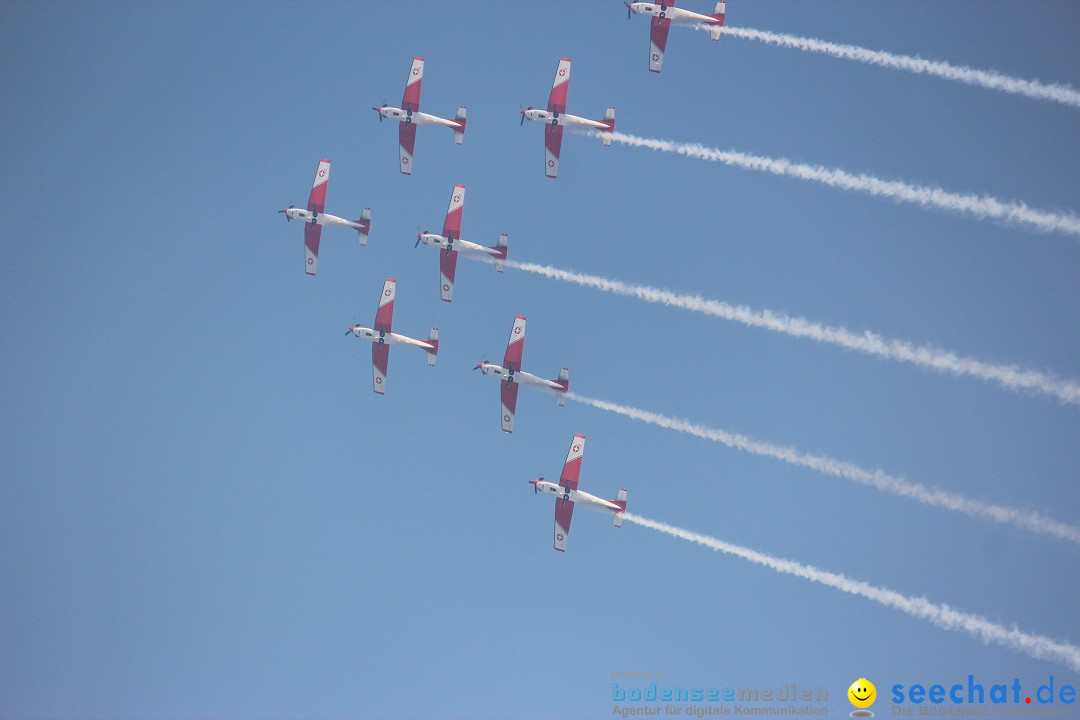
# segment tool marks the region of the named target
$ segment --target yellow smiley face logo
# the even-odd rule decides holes
[[[866,708],[872,705],[876,698],[876,688],[872,683],[864,678],[860,678],[851,685],[848,690],[848,697],[853,706],[857,708]]]

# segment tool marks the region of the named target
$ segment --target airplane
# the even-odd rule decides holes
[[[322,158],[318,167],[306,210],[292,205],[278,212],[285,214],[287,221],[297,219],[305,223],[304,232],[306,261],[305,266],[306,274],[312,276],[316,274],[322,226],[329,225],[350,227],[358,231],[360,245],[365,247],[371,224],[371,208],[364,208],[360,219],[353,221],[324,213],[326,195],[330,169],[330,161]]]
[[[564,407],[569,386],[569,370],[562,367],[557,380],[547,380],[520,370],[522,361],[526,318],[522,316],[516,316],[505,353],[502,366],[482,361],[472,369],[479,370],[485,375],[493,375],[501,379],[502,431],[512,433],[516,410],[518,388],[520,384],[531,384],[550,389],[555,391],[558,405]]]
[[[495,267],[498,272],[503,272],[504,267],[500,260],[506,260],[508,251],[508,237],[506,233],[501,234],[495,246],[487,247],[460,239],[460,233],[465,195],[465,186],[457,183],[454,187],[443,228],[442,235],[426,232],[418,233],[414,249],[422,242],[427,245],[439,248],[441,291],[441,300],[451,303],[452,299],[456,270],[458,252],[482,252],[495,258]]]
[[[373,387],[375,394],[385,394],[385,385],[390,345],[404,345],[418,347],[426,350],[428,366],[434,366],[439,347],[439,337],[438,328],[432,328],[427,340],[421,341],[391,332],[396,286],[396,281],[392,278],[385,279],[373,329],[357,325],[349,328],[346,333],[372,342]]]
[[[614,527],[621,527],[622,514],[626,512],[627,504],[627,488],[619,489],[615,500],[605,500],[577,489],[585,443],[585,435],[574,434],[558,485],[542,478],[529,481],[534,486],[534,493],[542,491],[556,496],[554,531],[554,549],[561,552],[565,550],[575,504],[579,503],[594,509],[612,514]]]
[[[553,178],[557,177],[563,127],[585,127],[599,130],[604,133],[613,133],[615,126],[615,107],[608,107],[602,120],[592,120],[565,113],[569,86],[571,63],[570,58],[561,58],[555,76],[546,111],[534,109],[530,107],[521,111],[521,125],[527,120],[545,123],[546,177]],[[602,140],[605,147],[610,147],[611,139],[610,135],[603,135]]]
[[[706,24],[713,40],[718,42],[720,35],[720,29],[725,23],[725,1],[717,2],[713,14],[702,14],[675,7],[675,0],[663,0],[659,3],[645,2],[624,2],[628,10],[628,20],[632,13],[652,15],[650,43],[650,72],[660,73],[664,57],[669,30],[672,22],[692,22]]]
[[[397,108],[384,104],[380,107],[373,108],[379,115],[380,123],[384,118],[399,119],[400,173],[411,175],[416,131],[416,125],[421,124],[436,124],[453,128],[455,144],[462,144],[466,126],[466,106],[459,106],[455,119],[451,120],[419,112],[424,62],[424,58],[416,57],[413,61],[402,100],[402,108]]]

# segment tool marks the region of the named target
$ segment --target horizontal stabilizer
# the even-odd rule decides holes
[[[612,142],[611,133],[613,133],[615,129],[615,109],[613,106],[609,106],[605,112],[603,121],[607,128],[602,131],[602,142],[605,147],[610,147]]]
[[[726,11],[725,2],[722,0],[716,3],[714,13],[710,16],[718,22],[715,25],[711,24],[707,27],[713,41],[718,41],[721,34],[720,27],[724,26]]]
[[[369,232],[371,227],[371,212],[370,208],[365,208],[362,212],[361,217],[354,222],[361,227],[357,228],[359,239],[359,244],[366,247]]]
[[[466,107],[460,105],[454,118],[460,127],[460,129],[455,129],[454,134],[454,139],[456,144],[462,144],[464,135],[466,128]]]
[[[621,527],[622,519],[622,513],[626,512],[627,504],[627,492],[626,488],[621,488],[617,494],[616,500],[610,501],[622,508],[620,510],[613,513],[613,523],[615,527]]]
[[[432,328],[426,342],[434,347],[425,351],[428,353],[427,358],[428,365],[434,367],[439,346],[439,333],[438,328]]]
[[[506,260],[508,253],[508,235],[504,233],[500,235],[495,248],[500,253],[495,256],[496,260],[495,265],[497,272],[503,272],[505,265],[499,260]]]

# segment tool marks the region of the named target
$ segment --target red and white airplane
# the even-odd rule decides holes
[[[419,347],[426,351],[429,366],[434,366],[439,347],[438,328],[432,328],[427,340],[422,341],[391,332],[396,286],[396,280],[387,277],[384,284],[373,328],[355,325],[345,332],[372,342],[373,389],[376,394],[384,394],[388,364],[389,351],[390,345],[403,345]]]
[[[669,30],[672,22],[700,23],[709,26],[708,30],[713,40],[718,42],[720,35],[720,29],[725,23],[725,1],[717,2],[713,14],[702,14],[675,7],[675,0],[663,0],[659,3],[645,2],[624,2],[628,10],[628,18],[634,13],[652,16],[650,42],[650,71],[660,73],[664,57]]]
[[[595,129],[605,133],[613,133],[615,126],[615,107],[608,107],[602,120],[593,120],[568,114],[565,114],[570,76],[571,62],[570,58],[561,58],[559,63],[550,94],[546,111],[529,108],[522,110],[522,126],[526,119],[545,123],[546,176],[553,179],[557,176],[562,136],[564,127],[583,127]],[[605,147],[610,147],[611,137],[606,135],[601,138]]]
[[[615,527],[621,527],[622,517],[627,507],[627,489],[622,487],[614,500],[605,500],[577,489],[585,444],[585,435],[575,434],[572,441],[558,485],[542,478],[530,481],[536,493],[542,491],[556,496],[554,532],[554,549],[561,552],[565,550],[575,505],[579,503],[591,508],[612,514]]]
[[[460,235],[465,197],[465,185],[458,184],[454,187],[441,235],[425,231],[417,235],[416,247],[422,242],[427,245],[439,248],[441,300],[451,303],[456,273],[457,256],[459,252],[479,252],[494,257],[496,270],[502,273],[504,266],[498,261],[507,259],[508,247],[508,237],[506,233],[501,234],[495,246],[487,247],[461,239]]]
[[[485,375],[489,374],[501,378],[502,431],[512,433],[516,410],[518,388],[519,384],[529,384],[555,390],[557,403],[564,407],[569,386],[569,370],[562,367],[557,380],[547,380],[521,370],[525,333],[526,317],[516,316],[505,353],[502,366],[483,361],[474,367]]]
[[[367,238],[371,225],[371,212],[369,208],[364,209],[359,220],[351,221],[324,212],[326,195],[330,170],[330,160],[322,159],[319,164],[309,198],[306,210],[292,205],[278,212],[285,214],[287,220],[297,219],[305,223],[304,233],[305,245],[305,273],[312,276],[316,274],[322,227],[324,225],[346,226],[355,229],[359,235],[359,245],[364,246],[367,242]]]
[[[413,61],[405,90],[403,96],[401,109],[385,105],[373,108],[379,114],[380,118],[399,119],[400,172],[407,175],[411,174],[416,133],[416,125],[421,124],[434,124],[447,126],[454,130],[454,137],[457,144],[462,144],[466,126],[466,106],[459,106],[455,119],[451,120],[419,112],[424,62],[424,58],[416,57]]]

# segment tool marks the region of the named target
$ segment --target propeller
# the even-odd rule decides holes
[[[379,119],[381,123],[384,119],[384,117],[381,111],[383,106],[384,108],[386,105],[385,100],[383,104],[381,107],[373,107],[372,109],[376,111],[379,115]]]
[[[526,118],[526,114],[525,116],[526,111],[533,110],[532,106],[529,106],[529,107],[521,111],[521,119],[519,125],[519,126],[523,126],[524,121]]]
[[[624,3],[627,7],[628,15],[628,19],[631,19],[632,13],[632,9],[630,3],[626,2],[628,3]]]
[[[485,359],[479,362],[476,366],[474,366],[473,370],[478,370],[479,368],[480,370],[483,365],[487,364],[487,360]]]
[[[347,329],[346,334],[347,335],[351,334],[355,334],[354,331],[356,328],[360,327],[359,322],[354,314],[353,324]]]
[[[294,206],[290,205],[287,209],[279,210],[279,213],[282,213],[286,215],[286,217],[287,221],[291,222],[291,218],[288,213],[287,211],[294,208]]]
[[[427,235],[428,231],[424,231],[423,233],[420,232],[420,228],[418,225],[418,231],[416,243],[414,245],[414,250],[420,244],[421,240],[421,235],[426,233]]]

